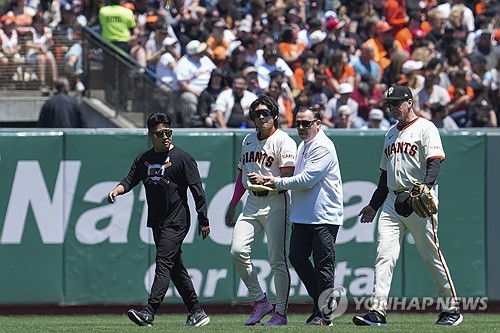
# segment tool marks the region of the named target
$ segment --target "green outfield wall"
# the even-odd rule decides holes
[[[149,141],[144,130],[67,130],[63,131],[1,131],[0,139],[0,304],[81,304],[138,303],[146,300],[154,272],[154,247],[152,237],[145,224],[147,210],[144,191],[140,185],[111,205],[106,202],[107,193],[127,174],[135,155],[149,147]],[[480,132],[442,133],[446,157],[439,178],[439,232],[441,247],[453,276],[459,296],[488,296],[488,265],[494,261],[493,256],[488,257],[487,236],[487,213],[489,205],[498,205],[500,194],[496,191],[496,201],[486,199],[489,177],[498,177],[498,171],[488,173],[489,164],[488,151],[495,150],[488,143],[488,135]],[[173,143],[187,151],[197,160],[208,201],[208,210],[212,232],[204,242],[195,232],[195,214],[183,248],[184,261],[192,277],[201,300],[205,303],[225,303],[248,300],[248,292],[234,270],[229,253],[232,230],[224,225],[224,215],[232,193],[241,141],[248,132],[185,131],[175,130]],[[337,148],[344,188],[345,220],[337,238],[336,286],[345,286],[349,297],[370,296],[373,290],[374,266],[376,251],[376,224],[361,224],[356,214],[369,200],[378,180],[384,132],[328,131]],[[400,297],[436,297],[435,288],[410,236],[404,240],[392,287],[392,295]],[[265,239],[262,235],[253,248],[253,258],[264,286],[272,298],[274,290],[271,268],[266,258]],[[304,286],[292,269],[291,301],[309,300]],[[182,303],[174,288],[169,288],[165,303]],[[295,132],[290,131],[294,138],[298,142]]]

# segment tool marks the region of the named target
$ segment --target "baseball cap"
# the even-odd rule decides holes
[[[154,23],[158,22],[159,18],[159,16],[157,15],[150,15],[146,17],[146,23]]]
[[[351,115],[350,114],[352,113],[352,109],[347,105],[341,105],[338,109],[339,114]]]
[[[238,27],[238,31],[240,31],[250,33],[251,31],[251,22],[248,20],[244,19],[240,21],[240,26]]]
[[[384,117],[384,113],[382,110],[378,109],[372,109],[369,113],[368,115],[368,119],[371,120],[382,120]]]
[[[339,86],[339,93],[341,94],[345,94],[352,93],[353,91],[353,86],[349,83],[341,83]]]
[[[130,2],[127,2],[123,4],[123,7],[128,8],[133,11],[135,11],[136,10],[134,4]]]
[[[207,44],[203,42],[201,42],[197,40],[191,40],[186,46],[186,53],[189,55],[194,55],[199,54],[203,52],[207,49]]]
[[[389,88],[386,93],[386,97],[381,99],[381,102],[391,101],[396,100],[400,100],[413,99],[413,96],[411,90],[406,86],[398,85],[394,85],[390,87]]]
[[[381,21],[376,24],[375,33],[378,34],[390,31],[393,28],[385,21]]]
[[[7,15],[3,15],[0,20],[2,25],[4,26],[8,26],[9,25],[14,24],[14,21],[11,16]]]
[[[246,75],[250,73],[255,73],[259,72],[257,70],[254,66],[249,66],[247,67],[242,71],[244,75]]]
[[[171,46],[178,42],[177,40],[171,37],[165,37],[167,38],[163,39],[162,44],[164,46]]]
[[[226,26],[226,24],[224,20],[223,19],[219,19],[221,20],[217,20],[214,24],[213,27],[218,28],[225,28]]]
[[[327,21],[333,18],[337,19],[338,17],[337,13],[335,11],[331,10],[324,12],[324,15],[326,21]]]
[[[402,64],[402,71],[404,74],[408,74],[412,72],[423,68],[423,63],[422,61],[408,60]]]
[[[328,32],[332,32],[332,31],[341,29],[342,28],[346,25],[346,22],[337,18],[333,18],[333,17],[327,20],[325,24],[325,27]]]
[[[310,36],[310,40],[311,46],[318,44],[322,42],[326,39],[327,35],[326,33],[320,30],[315,30],[317,31],[312,32]]]
[[[415,38],[420,39],[424,37],[425,37],[425,33],[422,29],[418,28],[412,30],[412,34]]]

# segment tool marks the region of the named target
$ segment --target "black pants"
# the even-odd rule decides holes
[[[339,227],[338,225],[322,224],[305,224],[293,223],[290,245],[290,252],[289,257],[290,261],[314,302],[316,308],[318,305],[318,299],[323,291],[330,288],[334,288],[335,258],[335,243]],[[312,254],[314,266],[309,259]]]
[[[146,308],[149,312],[156,313],[164,298],[168,288],[171,279],[187,307],[189,312],[195,312],[200,309],[198,298],[188,272],[183,263],[181,253],[182,255],[181,245],[188,232],[189,228],[185,227],[167,227],[160,228],[152,228],[156,249],[156,267],[154,280]]]

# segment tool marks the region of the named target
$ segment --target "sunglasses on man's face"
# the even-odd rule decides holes
[[[312,124],[318,119],[313,119],[312,121],[308,120],[297,120],[295,121],[295,125],[298,129],[301,125],[304,128],[308,128],[312,126]]]
[[[167,138],[172,136],[172,130],[170,129],[165,129],[167,130],[163,130],[155,132],[151,132],[153,135],[160,139],[164,137],[162,136],[166,136]]]
[[[265,117],[269,117],[272,116],[272,112],[268,109],[261,109],[259,110],[254,110],[253,113],[254,118],[257,118],[261,116]]]
[[[405,101],[407,100],[391,100],[393,101],[388,101],[385,103],[387,107],[397,107]]]

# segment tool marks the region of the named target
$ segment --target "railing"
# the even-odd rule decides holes
[[[170,102],[172,94],[171,88],[165,84],[151,71],[142,67],[130,56],[114,45],[103,40],[98,33],[88,28],[83,28],[82,35],[84,54],[84,68],[83,81],[86,87],[85,96],[95,98],[103,102],[115,111],[115,117],[121,117],[127,120],[136,127],[146,127],[147,116],[155,112],[164,112],[172,116]],[[173,116],[173,121],[175,126],[176,120]]]

